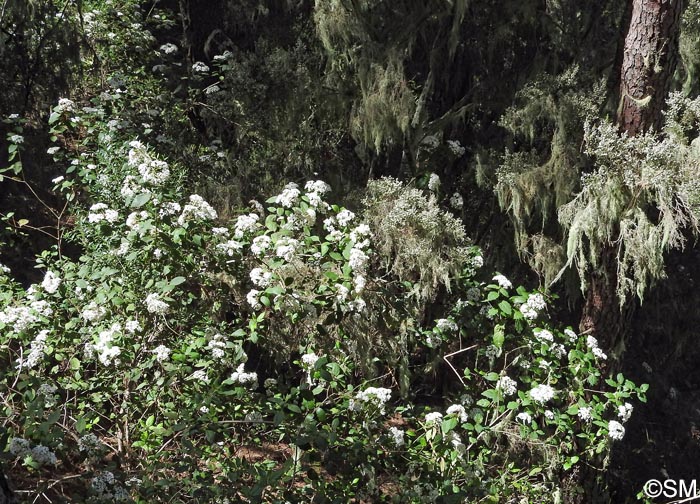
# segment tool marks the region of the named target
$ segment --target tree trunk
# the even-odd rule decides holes
[[[631,136],[653,129],[659,130],[662,123],[662,111],[677,61],[681,17],[683,0],[632,0],[632,11],[625,39],[620,84],[620,107],[618,111],[618,122],[622,131],[626,131]]]
[[[653,129],[658,131],[662,123],[662,111],[677,61],[680,22],[683,0],[629,0],[631,13],[627,20],[620,71],[619,104],[617,121],[621,131],[633,136]],[[579,329],[595,335],[606,351],[621,351],[624,347],[624,336],[634,309],[634,300],[621,307],[616,293],[617,271],[616,247],[612,243],[602,251],[599,269],[590,276]]]

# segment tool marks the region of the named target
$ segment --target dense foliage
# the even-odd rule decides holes
[[[630,136],[615,125],[616,45],[627,18],[619,2],[406,2],[321,0],[315,2],[213,1],[205,8],[194,2],[33,0],[4,2],[0,16],[5,93],[0,102],[6,163],[0,164],[1,215],[5,225],[0,234],[0,443],[4,471],[22,500],[93,502],[586,502],[609,497],[606,470],[629,429],[633,410],[646,403],[649,375],[630,380],[620,362],[627,342],[577,328],[581,298],[608,253],[614,260],[614,308],[645,297],[665,274],[669,250],[682,248],[698,229],[697,136],[700,107],[696,94],[697,2],[690,2],[684,14],[677,70],[661,130]]]

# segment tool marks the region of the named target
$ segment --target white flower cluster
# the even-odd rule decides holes
[[[106,310],[103,306],[98,306],[96,302],[92,301],[81,311],[81,317],[87,322],[94,322],[99,320],[103,318],[106,314]]]
[[[457,210],[461,210],[463,208],[463,204],[464,204],[463,198],[459,193],[455,192],[450,198],[449,203],[451,207]]]
[[[275,203],[278,204],[284,208],[292,208],[299,198],[301,193],[296,183],[290,182],[285,186],[284,190],[280,194],[276,196]]]
[[[364,273],[369,257],[362,249],[354,245],[350,252],[349,259],[348,263],[353,271],[359,273]]]
[[[220,360],[224,358],[225,354],[225,350],[227,343],[227,339],[224,335],[217,333],[210,340],[207,345],[207,346],[211,352],[212,356],[215,360]]]
[[[126,222],[126,226],[131,229],[137,228],[142,235],[142,231],[140,228],[139,224],[148,220],[150,216],[149,216],[148,212],[144,211],[134,211],[127,216]]]
[[[404,437],[405,433],[404,431],[396,427],[389,427],[389,436],[392,442],[396,447],[402,447],[405,443]]]
[[[111,223],[116,222],[119,218],[119,213],[115,210],[109,209],[107,204],[103,203],[96,203],[90,207],[90,210],[88,216],[88,222],[93,223],[98,223],[104,221]]]
[[[625,429],[623,425],[619,422],[615,420],[611,420],[608,424],[608,433],[610,438],[616,441],[622,440],[625,434]]]
[[[245,373],[244,368],[245,364],[241,363],[238,367],[236,371],[230,376],[230,380],[234,383],[237,383],[243,385],[249,385],[253,387],[253,388],[257,387],[257,383],[258,377],[256,372]]]
[[[387,388],[370,387],[357,393],[354,399],[351,399],[349,405],[350,410],[354,411],[358,411],[362,409],[363,405],[369,405],[378,408],[381,413],[385,413],[385,406],[391,397],[391,390]]]
[[[137,320],[128,320],[125,324],[125,329],[128,333],[133,334],[142,330],[142,328],[140,324]]]
[[[14,134],[9,137],[9,141],[14,144],[23,144],[24,142],[24,138],[22,135]]]
[[[192,218],[199,220],[213,220],[217,218],[217,212],[199,195],[194,194],[189,197],[189,203],[185,205],[178,219],[178,224],[183,225],[188,220]]]
[[[114,345],[115,336],[121,333],[121,326],[119,323],[115,323],[108,329],[99,332],[97,343],[92,344],[88,343],[85,347],[87,355],[93,355],[96,351],[98,354],[98,358],[103,365],[108,366],[112,364],[119,364],[117,357],[121,354],[121,350],[118,346]]]
[[[154,314],[158,315],[162,315],[167,313],[170,308],[168,304],[162,300],[159,294],[155,293],[151,293],[146,297],[145,302],[147,311]]]
[[[271,246],[271,238],[266,235],[262,235],[254,238],[251,244],[251,253],[257,256],[263,255]]]
[[[546,343],[552,343],[554,339],[554,337],[552,333],[548,330],[544,329],[540,329],[540,330],[534,332],[535,339],[541,342]]]
[[[232,239],[216,245],[216,249],[220,251],[224,254],[230,257],[234,256],[238,252],[243,249],[243,245],[241,242]]]
[[[140,163],[138,166],[138,170],[144,182],[154,185],[161,185],[169,179],[171,173],[167,162],[155,159],[151,159],[146,162]]]
[[[494,276],[492,280],[498,283],[498,284],[501,288],[508,289],[512,288],[512,284],[503,274],[499,274]]]
[[[23,458],[30,456],[34,461],[40,465],[54,465],[58,463],[57,456],[44,445],[37,445],[32,448],[30,442],[22,438],[15,437],[10,440],[9,446],[9,450],[11,454],[18,458]]]
[[[251,280],[254,285],[258,287],[265,288],[271,285],[273,276],[271,272],[266,271],[259,267],[255,267],[249,274]]]
[[[278,240],[276,244],[276,253],[277,257],[283,258],[287,262],[293,262],[297,248],[299,245],[299,241],[295,239],[291,238],[283,238]]]
[[[163,362],[169,359],[171,352],[170,348],[162,344],[160,344],[154,349],[150,352],[154,353],[158,362]]]
[[[58,289],[62,281],[60,277],[51,271],[47,271],[42,282],[42,287],[47,293],[51,294],[55,293]]]
[[[56,112],[60,113],[67,112],[71,112],[75,110],[75,103],[71,100],[67,98],[61,98],[58,100],[58,104],[55,108]]]
[[[125,200],[132,198],[140,193],[150,193],[150,191],[142,188],[137,178],[133,175],[127,175],[124,179],[122,186],[120,190],[120,193]]]
[[[517,420],[524,424],[528,424],[528,425],[532,423],[532,417],[529,413],[525,412],[521,412],[516,416],[516,420]]]
[[[255,310],[262,308],[262,306],[259,300],[260,291],[256,289],[251,289],[246,296],[246,299],[249,305]]]
[[[431,173],[429,177],[428,184],[428,189],[433,192],[437,192],[439,189],[441,183],[440,179],[438,175],[434,173]]]
[[[448,140],[447,145],[450,150],[455,157],[460,158],[465,154],[466,150],[459,141],[453,140]]]
[[[519,308],[525,319],[531,320],[535,319],[541,311],[546,308],[546,303],[542,294],[538,293],[534,293],[529,296],[527,301]]]
[[[330,186],[326,183],[320,180],[315,181],[308,181],[305,186],[306,196],[309,200],[309,204],[314,208],[318,208],[327,209],[328,205],[322,200],[323,195],[330,191]]]
[[[584,422],[590,422],[590,421],[592,417],[592,408],[590,407],[584,406],[579,408],[577,416],[578,416],[578,418]]]
[[[259,220],[259,216],[254,213],[239,216],[236,221],[235,228],[234,237],[238,239],[242,238],[246,233],[255,231],[257,224]]]
[[[26,358],[21,358],[17,360],[18,367],[31,368],[35,367],[41,360],[43,356],[49,331],[47,330],[42,330],[31,343],[29,352]]]
[[[540,384],[530,390],[529,394],[533,401],[538,403],[543,404],[550,400],[554,397],[555,393],[554,389],[548,385]]]
[[[574,343],[578,340],[578,336],[575,332],[568,328],[564,330],[564,334],[568,337],[570,343]]]
[[[618,409],[618,416],[621,420],[622,424],[623,423],[627,422],[630,418],[633,411],[633,407],[630,403],[626,403],[619,406]]]
[[[92,454],[98,451],[102,446],[102,444],[95,434],[91,433],[88,433],[78,439],[78,445],[79,451],[83,452],[87,452],[88,454]]]
[[[313,352],[310,352],[301,356],[302,368],[308,372],[314,369],[315,365],[319,358],[320,357]]]
[[[192,373],[191,378],[192,379],[200,381],[207,384],[211,381],[207,373],[204,369],[197,369]]]
[[[433,425],[437,424],[441,422],[443,417],[442,413],[438,412],[431,412],[427,414],[426,415],[424,421],[427,426]]]
[[[104,471],[91,479],[91,485],[92,489],[100,499],[113,501],[114,502],[128,501],[130,497],[126,489],[119,484],[112,472],[108,471]]]
[[[171,55],[177,53],[179,49],[178,48],[175,44],[171,43],[167,43],[160,46],[160,51],[167,55]]]
[[[450,415],[454,415],[458,417],[462,423],[466,422],[468,419],[468,415],[463,405],[459,404],[454,404],[447,408],[446,414]]]
[[[355,213],[347,209],[342,209],[336,216],[336,220],[339,225],[346,228],[355,217]]]
[[[501,376],[496,383],[496,389],[501,391],[504,396],[511,396],[517,392],[517,384],[514,380],[507,376]]]
[[[192,71],[195,73],[205,73],[209,72],[210,68],[204,63],[200,61],[196,61],[192,66]]]
[[[607,356],[603,351],[603,350],[599,348],[597,339],[595,337],[588,335],[586,341],[587,345],[593,354],[597,359],[603,360],[607,360]]]
[[[455,322],[451,320],[445,318],[436,320],[436,326],[440,331],[445,332],[457,332],[459,328]]]

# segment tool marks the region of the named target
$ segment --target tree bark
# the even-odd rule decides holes
[[[17,500],[9,485],[4,473],[3,467],[0,467],[0,504],[16,504]]]
[[[677,62],[681,17],[683,0],[632,0],[632,12],[626,32],[620,82],[620,107],[618,111],[618,121],[620,128],[631,136],[653,129],[659,131],[662,123],[662,111]]]
[[[633,136],[653,129],[657,131],[661,128],[663,107],[677,63],[681,13],[683,8],[683,0],[629,0],[631,13],[627,19],[620,70],[619,103],[617,121],[621,131]],[[632,300],[622,307],[616,294],[617,278],[617,247],[611,242],[602,252],[599,269],[590,276],[579,329],[594,335],[599,339],[600,346],[607,351],[623,351],[626,331],[636,303]]]

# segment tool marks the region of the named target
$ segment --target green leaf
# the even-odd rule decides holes
[[[131,202],[130,207],[134,208],[138,208],[141,207],[147,203],[151,198],[151,193],[140,193],[133,198]]]
[[[456,427],[458,423],[458,419],[455,417],[449,417],[445,419],[444,419],[441,424],[441,430],[443,434],[444,435],[445,435],[451,431]]]
[[[60,117],[60,114],[56,112],[52,112],[50,115],[48,122],[48,124],[52,124],[56,122]]]
[[[182,276],[178,276],[169,281],[169,285],[171,289],[185,282],[186,278]]]
[[[77,358],[73,357],[69,360],[70,369],[74,371],[79,369],[81,365],[80,361]]]
[[[509,302],[505,300],[502,300],[498,305],[502,312],[509,316],[512,314],[512,310],[511,306]]]
[[[499,324],[494,327],[493,344],[498,348],[502,348],[505,338],[505,329],[503,325]]]
[[[487,296],[487,301],[492,301],[498,298],[499,297],[499,293],[496,291],[491,291]]]

